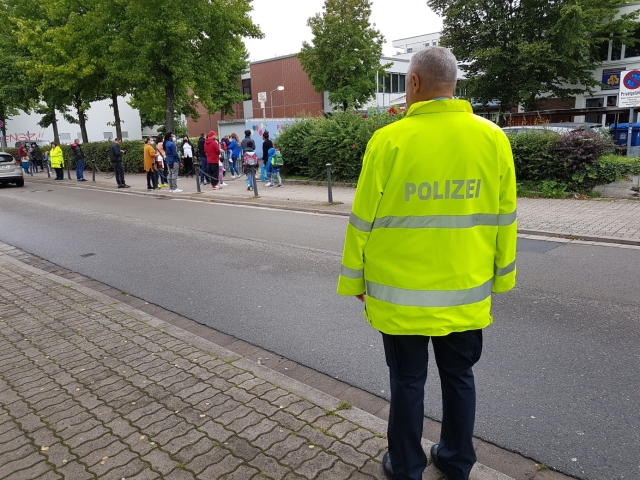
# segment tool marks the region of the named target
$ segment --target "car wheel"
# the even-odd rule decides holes
[[[16,186],[19,187],[23,187],[24,185],[24,179],[21,179],[16,181]]]

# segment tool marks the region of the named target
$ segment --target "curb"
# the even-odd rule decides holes
[[[350,212],[339,211],[330,209],[268,203],[258,201],[259,196],[255,202],[248,200],[236,200],[220,198],[201,197],[202,193],[190,193],[185,196],[173,196],[162,193],[152,193],[127,190],[126,192],[118,192],[133,195],[169,199],[185,200],[185,199],[207,203],[256,207],[306,213],[350,217]],[[640,246],[640,239],[634,239],[604,236],[589,235],[529,229],[518,229],[518,235],[534,235],[562,239],[634,246]],[[95,184],[91,188],[103,191],[116,192],[117,188],[106,187]],[[296,181],[287,182],[296,185],[311,185],[312,182]],[[55,185],[48,179],[37,179],[36,182]],[[69,188],[77,188],[88,189],[84,186],[60,185]]]

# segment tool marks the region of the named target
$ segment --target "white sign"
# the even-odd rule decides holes
[[[632,70],[628,72],[625,72],[620,83],[620,88],[618,102],[618,106],[621,108],[634,108],[640,106],[640,70]]]
[[[265,102],[262,102],[261,100],[260,105],[263,110],[265,107]]]
[[[259,92],[258,95],[258,100],[260,104],[266,103],[267,99],[267,92]]]

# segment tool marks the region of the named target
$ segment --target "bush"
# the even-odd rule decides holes
[[[552,154],[552,150],[561,135],[550,130],[531,130],[531,131],[519,133],[512,133],[508,135],[512,148],[514,159],[516,174],[518,181],[533,181],[537,182],[549,179],[560,179],[566,177],[565,165]]]
[[[327,118],[305,119],[284,128],[278,137],[277,144],[282,153],[284,161],[284,172],[288,175],[301,175],[311,178],[324,178],[326,174],[326,163],[332,163],[332,178],[338,181],[356,181],[359,176],[365,149],[371,137],[376,130],[401,118],[399,114],[386,112],[363,115],[352,112],[336,113]]]
[[[82,149],[85,155],[86,170],[91,171],[93,161],[99,171],[108,171],[112,170],[112,165],[110,160],[109,151],[112,142],[106,141],[102,142],[93,142],[82,144]],[[122,141],[121,148],[127,152],[123,157],[123,167],[126,173],[140,173],[144,171],[143,166],[143,152],[144,142],[139,140]],[[61,145],[65,161],[68,162],[70,169],[75,169],[75,161],[70,145]],[[6,151],[11,154],[17,159],[19,158],[18,149],[12,148],[7,148]],[[51,149],[49,147],[41,147],[43,154]]]
[[[560,136],[551,150],[552,154],[560,161],[564,163],[567,175],[565,181],[574,189],[578,191],[591,191],[597,184],[608,183],[598,176],[601,172],[597,164],[599,158],[615,152],[615,145],[612,138],[608,135],[598,131],[586,130],[578,130]]]
[[[626,157],[615,155],[607,155],[600,158],[597,163],[598,171],[598,178],[602,180],[602,184],[610,183],[620,179],[625,175],[640,175],[640,157]]]

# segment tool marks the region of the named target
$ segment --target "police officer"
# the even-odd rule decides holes
[[[431,448],[432,463],[443,472],[447,480],[467,480],[476,458],[472,443],[476,404],[473,365],[479,360],[482,348],[482,330],[492,323],[490,294],[508,291],[514,287],[517,232],[514,163],[508,139],[497,125],[473,114],[469,102],[453,99],[457,75],[456,57],[446,48],[432,47],[413,55],[407,76],[407,112],[405,118],[375,132],[366,151],[346,235],[338,293],[357,297],[366,304],[364,314],[371,326],[382,333],[386,359],[390,372],[391,398],[388,431],[388,450],[382,461],[387,478],[419,480],[428,462],[421,445],[424,411],[424,387],[427,375],[428,345],[431,340],[441,381],[443,411],[440,441]]]

